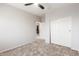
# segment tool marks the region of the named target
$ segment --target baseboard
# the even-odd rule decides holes
[[[71,48],[71,49],[75,50],[79,52],[79,49]]]
[[[0,51],[0,53],[1,53],[12,50],[25,45],[29,43],[31,43],[35,40],[32,40],[31,42],[20,44],[22,45],[18,45],[14,47],[3,50]]]

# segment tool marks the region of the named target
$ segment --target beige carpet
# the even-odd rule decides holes
[[[1,56],[79,56],[79,55],[78,51],[73,50],[67,47],[62,46],[54,44],[48,44],[44,42],[46,41],[42,40],[37,40],[33,42],[23,46],[21,46],[12,50],[7,51],[2,53],[0,53]]]

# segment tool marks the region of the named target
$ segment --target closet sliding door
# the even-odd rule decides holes
[[[61,18],[56,20],[56,19],[51,21],[51,42],[57,44],[64,46],[71,47],[71,37],[72,27],[71,29],[72,25],[72,22],[71,17],[67,17],[65,18]]]

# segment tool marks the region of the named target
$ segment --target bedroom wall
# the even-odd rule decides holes
[[[35,25],[36,20],[37,20],[39,19],[35,16],[31,15],[30,14],[26,12],[13,7],[6,4],[0,4],[0,52],[5,50],[14,48],[21,45],[26,44],[34,40],[35,40],[36,36],[36,23]]]
[[[72,41],[71,45],[72,43],[72,48],[79,51],[79,4],[76,4],[73,9],[73,13],[72,26],[73,29],[72,30]]]

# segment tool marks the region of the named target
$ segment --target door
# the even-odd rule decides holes
[[[69,47],[71,47],[71,33],[72,27],[71,29],[72,24],[71,21],[71,17],[65,17],[67,18],[62,18],[55,20],[51,21],[51,42],[57,44]]]

